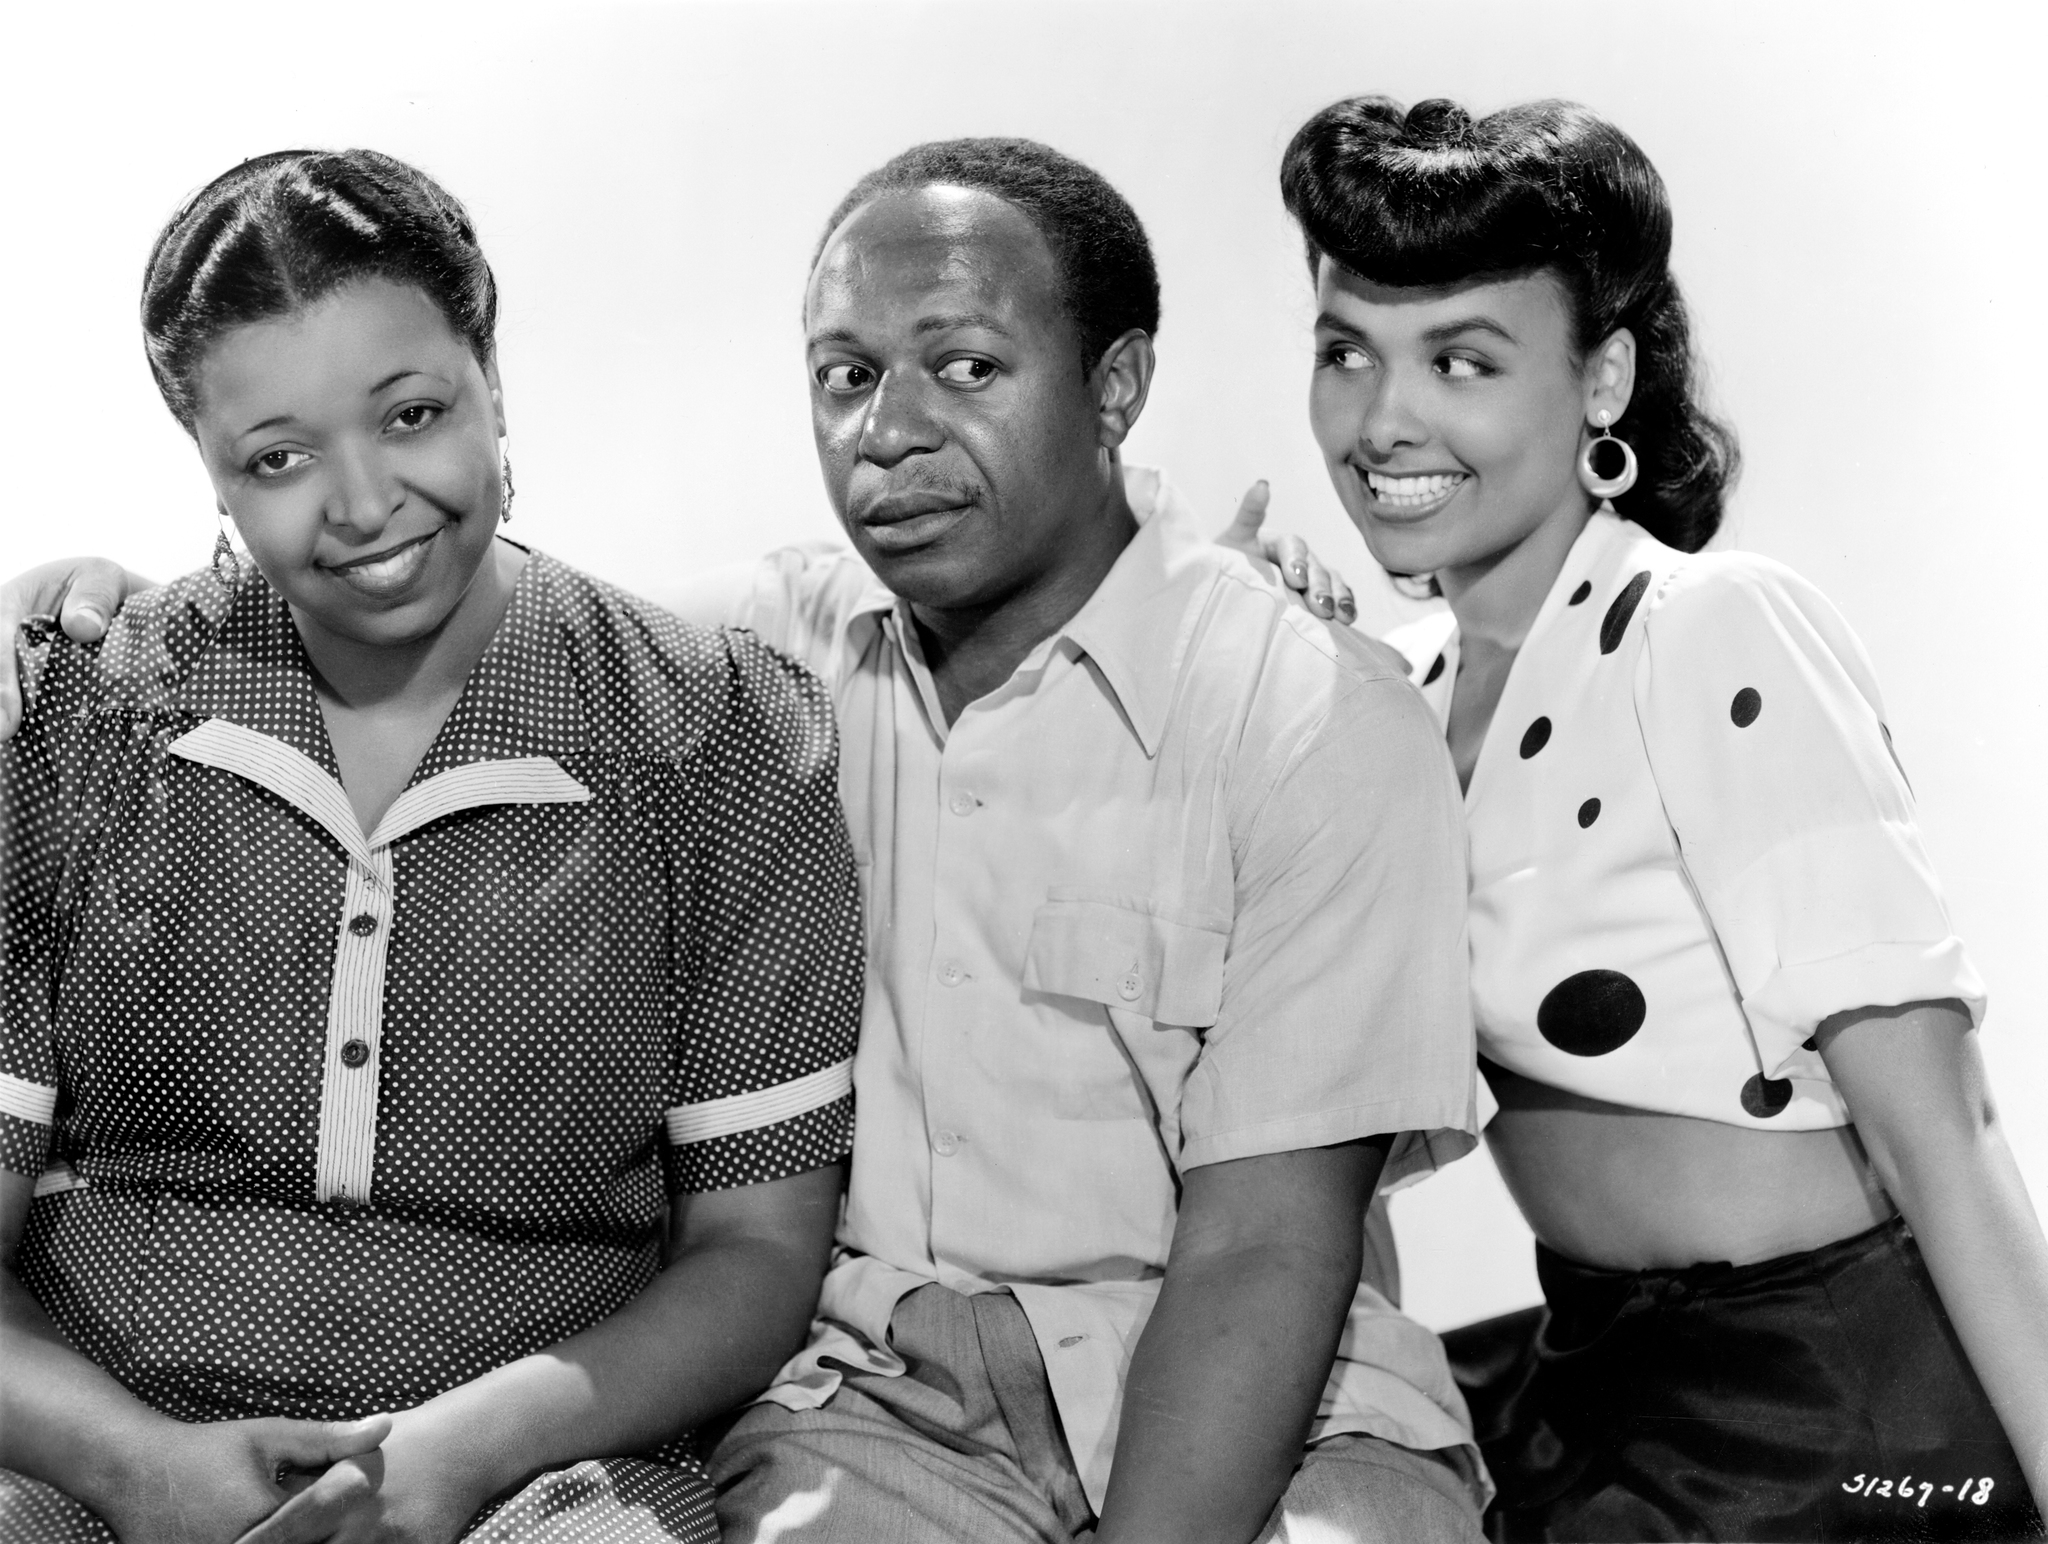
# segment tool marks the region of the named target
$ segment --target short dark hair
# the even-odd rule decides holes
[[[1476,121],[1457,103],[1435,98],[1406,109],[1385,96],[1361,96],[1333,104],[1302,125],[1284,154],[1281,175],[1282,200],[1303,231],[1312,272],[1323,256],[1377,284],[1440,287],[1478,278],[1552,272],[1562,284],[1570,304],[1575,348],[1582,354],[1624,326],[1637,340],[1636,389],[1617,431],[1636,450],[1641,471],[1635,488],[1615,499],[1616,509],[1674,547],[1695,552],[1714,536],[1740,462],[1734,435],[1702,407],[1687,312],[1669,265],[1673,215],[1662,179],[1637,145],[1617,127],[1586,107],[1549,99],[1508,108]]]
[[[298,312],[352,281],[376,277],[416,286],[435,304],[482,364],[492,359],[497,303],[495,281],[464,206],[422,171],[387,155],[361,149],[340,151],[287,150],[244,161],[197,192],[159,233],[145,270],[141,312],[148,361],[166,405],[190,433],[196,416],[196,370],[206,347],[228,328]]]
[[[1114,340],[1133,328],[1156,335],[1160,313],[1159,284],[1149,241],[1135,211],[1116,189],[1090,167],[1041,143],[1023,138],[984,137],[928,142],[911,147],[861,178],[833,211],[813,255],[813,269],[833,234],[856,209],[882,194],[940,184],[979,189],[1012,204],[1030,219],[1050,248],[1059,273],[1064,304],[1078,331],[1084,373],[1092,370]]]

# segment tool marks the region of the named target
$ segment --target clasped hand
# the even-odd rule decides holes
[[[447,1544],[459,1537],[480,1504],[451,1474],[452,1466],[434,1461],[430,1434],[406,1417],[377,1416],[343,1424],[270,1418],[172,1426],[153,1454],[154,1468],[133,1487],[134,1502],[111,1520],[122,1544]]]

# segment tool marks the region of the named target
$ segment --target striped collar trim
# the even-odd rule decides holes
[[[170,743],[167,751],[189,761],[230,772],[266,789],[312,819],[365,870],[374,870],[373,854],[426,825],[461,810],[494,805],[589,802],[591,792],[549,757],[524,757],[464,763],[408,787],[390,807],[374,832],[365,837],[339,782],[300,749],[226,718],[211,718]]]

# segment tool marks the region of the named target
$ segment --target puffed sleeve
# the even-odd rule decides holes
[[[1953,927],[1914,817],[1912,793],[1891,745],[1872,671],[1860,643],[1825,597],[1789,570],[1751,553],[1697,557],[1676,574],[1649,614],[1633,689],[1644,743],[1681,856],[1734,979],[1766,1070],[1776,1076],[1823,1019],[1843,1010],[1956,997],[1981,1021],[1985,991]]]
[[[679,1029],[667,1124],[669,1189],[699,1192],[773,1180],[843,1159],[851,1149],[852,1067],[864,985],[857,878],[837,792],[835,727],[831,705],[815,676],[742,632],[724,634],[724,702],[683,769],[673,881],[686,906],[677,949]]]

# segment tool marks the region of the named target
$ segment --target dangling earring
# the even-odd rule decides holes
[[[508,454],[501,454],[501,496],[500,519],[502,524],[508,522],[512,517],[512,507],[515,495],[512,472]]]
[[[1612,499],[1627,492],[1635,484],[1638,474],[1637,458],[1630,444],[1613,435],[1609,427],[1614,414],[1602,408],[1595,414],[1595,424],[1600,433],[1583,446],[1578,464],[1578,477],[1586,492],[1601,501],[1599,512],[1614,513]],[[1624,462],[1619,473],[1611,478],[1602,478],[1595,467],[1594,454],[1605,443],[1620,448]]]
[[[240,561],[225,533],[224,524],[217,527],[217,535],[211,558],[212,571],[217,582],[226,590],[233,591],[238,585],[241,575]]]

